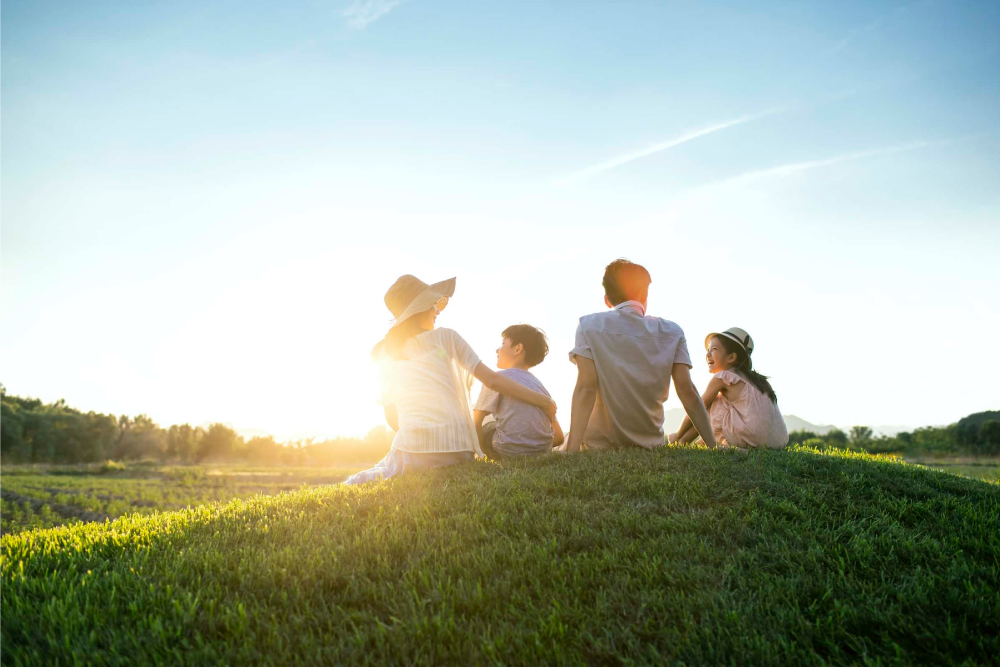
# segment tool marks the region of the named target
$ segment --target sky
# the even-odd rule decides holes
[[[390,326],[382,295],[398,276],[410,273],[430,283],[457,275],[457,293],[437,324],[457,330],[490,365],[504,327],[526,321],[547,331],[552,353],[534,372],[550,390],[567,425],[576,368],[567,359],[579,316],[603,310],[602,270],[618,256],[644,264],[652,274],[648,312],[678,323],[686,333],[699,388],[711,378],[702,359],[705,334],[738,325],[755,337],[754,367],[772,378],[781,410],[817,424],[918,426],[950,423],[971,412],[1000,408],[995,344],[1000,326],[1000,50],[1000,3],[990,2],[470,2],[365,0],[289,2],[50,2],[5,0],[0,18],[0,379],[8,392],[102,412],[150,416],[160,424],[220,422],[290,438],[361,434],[383,422],[370,350]]]

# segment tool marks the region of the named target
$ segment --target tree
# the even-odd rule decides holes
[[[4,460],[10,462],[29,461],[31,457],[30,447],[24,440],[23,425],[23,419],[20,407],[17,403],[7,401],[5,396],[0,401],[0,456]]]
[[[197,459],[199,441],[204,432],[199,428],[193,428],[188,424],[172,425],[167,432],[166,437],[165,456],[170,459],[187,463]]]
[[[199,443],[197,461],[208,459],[225,459],[237,454],[243,445],[243,439],[238,436],[234,430],[220,423],[211,425]]]
[[[858,447],[862,447],[871,441],[873,435],[873,431],[870,427],[864,426],[855,426],[851,428],[849,439],[852,445]]]
[[[805,430],[796,430],[789,433],[789,444],[802,444],[809,440],[818,438],[817,434],[811,431]]]
[[[132,419],[123,414],[118,420],[118,437],[113,451],[116,459],[139,459],[149,457],[162,459],[165,451],[165,444],[164,431],[146,415],[139,415]]]
[[[824,440],[829,444],[842,447],[842,446],[846,445],[848,439],[846,433],[839,429],[833,429],[824,435]]]
[[[246,453],[248,461],[262,465],[266,464],[271,465],[278,463],[282,452],[282,446],[274,441],[273,435],[264,437],[257,436],[248,441],[246,445]]]
[[[980,440],[980,451],[989,454],[1000,454],[1000,421],[990,420],[982,423],[979,427],[978,433]]]
[[[968,447],[975,447],[980,441],[980,430],[981,424],[975,421],[971,421],[966,418],[958,422],[955,428],[955,435],[957,440],[960,445]]]

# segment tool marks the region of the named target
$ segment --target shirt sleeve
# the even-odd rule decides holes
[[[727,385],[734,385],[744,380],[736,373],[726,370],[715,373],[714,377],[720,379]]]
[[[499,408],[500,398],[500,394],[493,390],[483,386],[473,409],[487,412],[492,414],[496,414]]]
[[[593,360],[593,354],[581,323],[577,328],[575,338],[575,347],[570,351],[569,355],[570,361],[576,364],[575,357],[578,356]]]
[[[448,330],[453,354],[456,360],[462,368],[472,375],[481,361],[468,343],[456,332],[452,330]]]
[[[690,367],[693,367],[687,345],[686,338],[682,335],[676,349],[674,357],[674,364],[679,363],[684,364]]]

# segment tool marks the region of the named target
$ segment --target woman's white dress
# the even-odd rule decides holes
[[[433,468],[472,460],[477,454],[482,455],[473,421],[470,392],[474,371],[481,361],[468,344],[454,330],[441,328],[422,333],[407,341],[403,351],[404,360],[383,359],[380,371],[383,403],[396,405],[399,427],[389,453],[374,467],[351,476],[343,484],[358,484],[391,477],[412,468]]]

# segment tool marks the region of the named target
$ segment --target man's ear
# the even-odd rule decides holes
[[[605,303],[608,308],[614,308],[614,306],[611,302],[608,296],[605,293],[604,300]]]
[[[524,350],[524,345],[521,343],[517,343],[512,350],[512,351],[515,356],[521,354]]]

